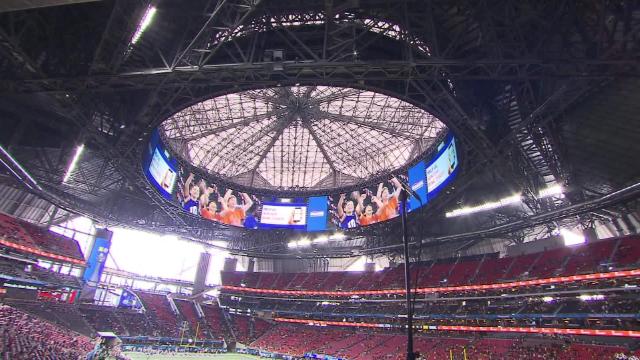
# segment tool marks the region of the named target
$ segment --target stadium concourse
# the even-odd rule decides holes
[[[384,360],[640,360],[640,22],[640,1],[349,0],[0,0],[0,360],[277,359]]]

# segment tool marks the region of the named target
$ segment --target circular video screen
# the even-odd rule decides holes
[[[355,88],[316,86],[293,86],[244,91],[210,98],[189,106],[166,119],[152,134],[145,154],[143,168],[149,181],[161,195],[192,215],[227,225],[255,229],[289,229],[312,232],[363,227],[395,218],[400,214],[399,197],[401,186],[410,186],[420,198],[409,197],[408,212],[424,206],[454,178],[459,166],[456,139],[442,122],[427,112],[405,101],[380,93]],[[303,195],[286,196],[279,193]],[[236,189],[253,189],[248,192]]]

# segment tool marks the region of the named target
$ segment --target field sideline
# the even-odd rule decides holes
[[[159,360],[174,359],[197,360],[252,360],[259,359],[259,357],[251,355],[231,353],[227,354],[186,354],[170,355],[166,354],[158,355],[146,355],[142,353],[136,352],[127,352],[124,354],[133,360]]]

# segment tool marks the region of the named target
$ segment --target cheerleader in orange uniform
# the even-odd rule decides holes
[[[358,215],[359,225],[364,226],[369,225],[378,222],[378,214],[374,213],[372,203],[368,203],[365,207],[364,202],[367,198],[367,194],[362,194],[357,198],[358,204],[356,208],[356,212]],[[375,197],[372,197],[372,202],[376,202]],[[364,211],[361,210],[364,209]]]
[[[222,218],[221,214],[217,212],[217,203],[214,201],[210,201],[207,207],[201,209],[201,216],[206,219],[215,221],[222,222]]]
[[[394,185],[394,189],[393,193],[390,193],[388,188],[384,186],[381,182],[378,187],[377,196],[381,204],[378,213],[378,221],[384,221],[398,216],[398,206],[399,202],[398,199],[401,189],[401,185],[397,179],[391,179],[392,184]]]
[[[246,212],[253,206],[253,202],[248,194],[244,193],[240,193],[244,201],[244,205],[239,205],[237,202],[237,198],[232,194],[232,190],[227,190],[223,199],[222,203],[223,209],[220,214],[222,222],[229,225],[238,226],[243,227],[243,222],[246,217]]]

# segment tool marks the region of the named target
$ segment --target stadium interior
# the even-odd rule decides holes
[[[0,8],[0,360],[202,359],[307,358],[336,360],[395,359],[465,360],[486,359],[640,359],[640,24],[640,1],[340,0],[4,0]],[[117,336],[119,343],[106,358],[98,355],[102,339]]]

